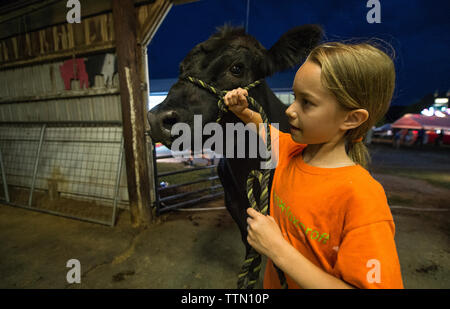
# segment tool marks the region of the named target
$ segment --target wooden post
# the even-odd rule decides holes
[[[149,178],[146,155],[145,132],[145,125],[143,116],[146,112],[143,107],[140,76],[140,60],[141,52],[137,40],[138,25],[133,0],[113,0],[113,18],[118,66],[122,112],[123,130],[126,165],[132,227],[145,227],[149,225],[152,219],[152,215],[150,211],[150,195]]]

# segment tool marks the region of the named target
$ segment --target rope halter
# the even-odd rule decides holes
[[[217,103],[219,109],[219,113],[216,122],[221,122],[224,113],[228,112],[228,108],[224,102],[225,95],[230,91],[228,90],[219,90],[212,86],[197,78],[190,76],[184,77],[184,79],[208,91],[214,95],[219,99]],[[262,80],[258,80],[242,88],[248,91],[262,83]],[[255,101],[252,97],[248,97],[250,104],[255,105]]]
[[[269,191],[270,169],[264,169],[263,171],[255,170],[251,171],[247,179],[247,196],[251,207],[264,215],[268,213],[269,203],[268,195]],[[261,255],[251,247],[249,252],[238,276],[238,289],[250,289],[254,288],[258,278],[261,267]],[[202,88],[207,90],[219,98],[217,104],[219,109],[219,113],[216,122],[221,122],[224,113],[228,112],[228,108],[224,102],[224,96],[229,92],[225,90],[219,90],[212,86],[195,77],[188,76],[184,79]],[[268,125],[269,123],[267,116],[261,105],[256,102],[253,97],[247,96],[248,104],[255,109],[261,116],[264,123]],[[261,190],[260,197],[258,206],[253,191],[253,185],[255,181],[259,182]],[[287,283],[284,273],[274,264],[278,274],[282,288],[287,288]],[[271,141],[270,130],[267,126],[266,139],[267,152],[271,153]],[[258,80],[242,88],[248,91],[253,88],[262,83],[262,80]],[[271,167],[271,155],[266,162]]]

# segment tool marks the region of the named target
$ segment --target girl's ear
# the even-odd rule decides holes
[[[267,51],[265,62],[266,66],[265,71],[267,77],[277,72],[285,70],[301,64],[303,60],[307,57],[309,53],[320,41],[323,35],[322,28],[318,25],[308,24],[291,29],[282,35],[278,41]]]
[[[355,110],[349,111],[344,121],[343,125],[343,129],[347,130],[359,127],[362,123],[363,123],[368,119],[369,115],[368,111],[365,109],[357,109]]]

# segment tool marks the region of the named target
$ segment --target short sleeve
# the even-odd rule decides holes
[[[399,289],[403,288],[400,265],[394,239],[395,231],[394,221],[386,220],[354,228],[346,233],[337,250],[337,259],[333,269],[333,275],[358,288],[373,289]]]

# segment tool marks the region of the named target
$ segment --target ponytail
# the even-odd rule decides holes
[[[357,142],[347,142],[346,147],[346,151],[351,160],[360,165],[366,169],[368,169],[369,166],[371,162],[371,158],[367,147],[363,141],[359,141]]]

